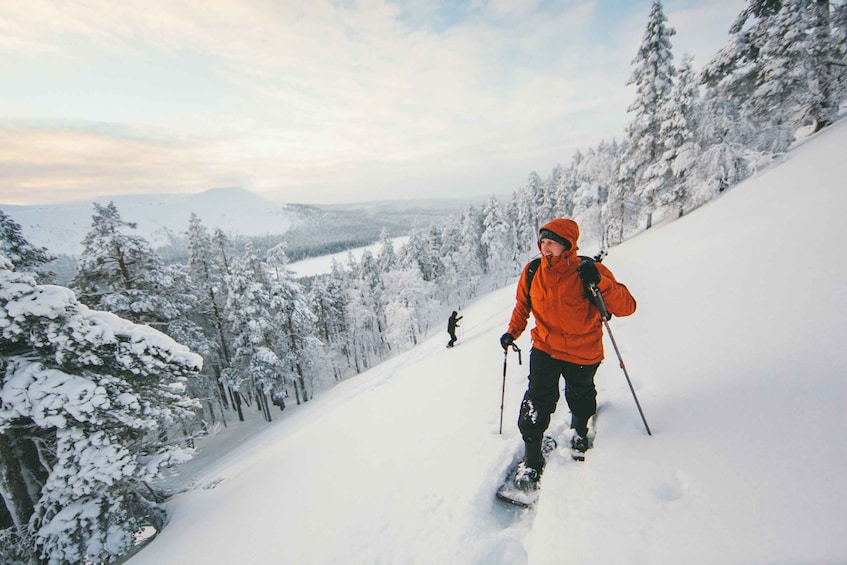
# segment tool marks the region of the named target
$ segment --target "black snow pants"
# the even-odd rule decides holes
[[[544,352],[533,348],[530,353],[530,370],[528,378],[529,384],[523,399],[518,420],[518,426],[525,443],[539,442],[543,437],[559,399],[559,376],[563,377],[565,382],[565,398],[572,415],[572,426],[583,438],[587,431],[588,420],[596,411],[596,391],[594,377],[600,363],[589,365],[581,365],[554,359]]]

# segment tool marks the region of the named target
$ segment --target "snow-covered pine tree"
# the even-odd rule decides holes
[[[647,229],[651,226],[652,218],[661,194],[673,186],[674,180],[669,167],[661,159],[665,151],[662,127],[666,119],[675,73],[670,37],[675,34],[675,30],[665,25],[667,20],[660,0],[653,1],[643,39],[633,63],[635,69],[627,83],[636,86],[636,98],[627,110],[635,116],[626,129],[628,144],[620,172],[622,181],[627,190],[631,190],[639,194],[643,211],[647,216]]]
[[[346,299],[346,325],[350,340],[350,351],[356,371],[360,372],[372,367],[374,356],[381,356],[383,349],[383,338],[380,334],[379,323],[377,313],[374,309],[372,290],[364,279],[360,277],[357,269],[352,271],[345,289]]]
[[[472,205],[468,205],[458,220],[451,219],[441,228],[441,246],[438,251],[440,268],[440,275],[432,280],[424,279],[435,283],[437,295],[442,303],[451,305],[451,308],[461,308],[469,298],[475,295],[485,269],[485,257],[481,242],[482,232],[482,219],[480,211]]]
[[[144,238],[127,232],[136,228],[136,224],[122,220],[115,204],[111,201],[108,205],[94,204],[91,228],[83,240],[83,251],[79,258],[78,271],[70,286],[78,293],[79,300],[92,308],[105,310],[138,323],[145,323],[165,329],[168,322],[177,318],[192,305],[186,304],[185,289],[176,287],[182,276],[175,270],[166,269],[161,260]]]
[[[783,0],[779,9],[761,22],[760,31],[762,35],[757,55],[758,71],[754,87],[744,106],[749,109],[754,120],[761,128],[761,143],[759,147],[776,155],[785,152],[794,140],[804,98],[809,92],[809,87],[814,84],[810,79],[811,62],[808,54],[813,47],[808,34],[807,5],[811,0]]]
[[[383,273],[389,272],[397,264],[397,257],[392,240],[389,236],[387,228],[381,229],[379,244],[380,245],[377,257],[377,265],[380,272]]]
[[[485,258],[486,270],[495,281],[497,288],[507,283],[507,281],[520,273],[521,264],[517,254],[517,243],[515,233],[510,223],[506,217],[499,202],[495,197],[490,196],[483,207],[483,230],[480,240]]]
[[[465,282],[473,286],[478,284],[480,277],[485,271],[485,255],[482,245],[482,234],[484,229],[482,211],[473,205],[468,205],[463,213],[460,228],[460,253],[464,258],[466,268],[462,276],[467,275]]]
[[[442,230],[440,255],[443,268],[442,274],[435,282],[437,286],[434,292],[441,303],[455,305],[456,310],[463,308],[466,300],[469,296],[469,288],[466,281],[462,279],[462,273],[466,259],[460,252],[461,236],[460,222],[453,218],[443,223]]]
[[[839,52],[838,31],[836,21],[844,3],[837,4],[821,0],[750,0],[748,5],[738,16],[730,29],[730,39],[703,69],[702,80],[738,108],[741,114],[755,124],[759,135],[751,149],[773,153],[783,153],[793,140],[798,125],[809,124],[819,129],[829,123],[844,94],[838,75],[844,76],[843,68],[833,54]]]
[[[0,253],[9,259],[17,271],[37,275],[44,265],[54,258],[46,248],[33,246],[23,235],[21,226],[0,209]]]
[[[835,46],[834,60],[829,62],[830,70],[835,76],[835,99],[842,102],[847,96],[847,1],[843,1],[839,3],[832,3],[832,11],[830,15],[830,29],[831,39]],[[822,3],[829,5],[825,0],[821,0]]]
[[[249,402],[251,398],[255,399],[266,420],[272,419],[268,402],[268,394],[282,386],[281,362],[273,348],[274,318],[272,310],[272,294],[265,266],[253,252],[252,245],[248,240],[244,255],[234,260],[230,271],[225,278],[227,289],[227,301],[225,309],[228,325],[228,331],[233,337],[232,360],[230,366],[221,371],[227,385]]]
[[[434,282],[425,281],[416,266],[412,265],[402,269],[396,269],[383,274],[386,327],[385,334],[394,351],[402,351],[417,344],[420,338],[425,335],[428,328],[427,322],[433,311],[434,300],[433,296]]]
[[[539,212],[543,199],[543,182],[539,175],[534,171],[529,174],[527,184],[515,194],[517,214],[514,222],[521,253],[534,249],[538,231],[540,227]]]
[[[383,279],[373,255],[368,249],[362,253],[359,264],[358,278],[361,283],[358,287],[360,291],[362,304],[375,314],[377,341],[378,346],[377,353],[381,358],[386,358],[390,345],[384,335],[386,324],[384,308],[385,304],[384,295],[385,289]]]
[[[703,150],[695,173],[697,178],[689,185],[691,190],[688,195],[692,207],[696,207],[712,199],[718,194],[749,176],[759,161],[764,162],[770,159],[770,155],[752,149],[757,131],[756,126],[729,100],[722,95],[717,88],[708,88],[704,96],[698,138]]]
[[[840,105],[847,97],[847,4],[844,0],[837,2],[826,0],[810,0],[811,5],[807,7],[811,48],[809,52],[810,59],[809,72],[810,78],[809,91],[805,97],[801,125],[812,125],[815,132],[831,124],[836,119]]]
[[[161,467],[181,461],[188,456],[183,437],[173,441],[159,431],[193,418],[200,404],[185,394],[186,384],[201,368],[202,358],[149,326],[138,325],[109,313],[93,311],[77,301],[73,291],[63,287],[37,284],[30,275],[14,272],[12,264],[0,256],[0,368],[3,382],[0,391],[0,493],[11,524],[6,524],[0,553],[6,563],[23,556],[31,563],[101,563],[128,552],[142,527],[162,528],[165,514],[147,485],[159,475]]]
[[[551,176],[550,178],[543,180],[541,202],[538,209],[538,216],[539,226],[551,221],[557,217],[557,188],[555,184],[555,179]]]
[[[571,217],[573,208],[573,197],[576,187],[571,181],[572,176],[570,170],[558,163],[551,173],[551,179],[554,203],[554,217]],[[575,154],[580,152],[578,150]]]
[[[617,175],[620,159],[616,144],[610,144],[602,140],[595,149],[589,149],[580,160],[575,168],[574,177],[582,182],[572,196],[572,215],[579,223],[584,248],[592,244],[604,249],[608,228],[606,224],[607,216],[604,211],[611,209],[607,204],[610,194],[615,190],[618,183]]]
[[[443,268],[440,262],[440,233],[437,239],[433,237],[432,230],[414,226],[410,231],[409,239],[401,248],[398,253],[398,262],[401,267],[416,265],[426,281],[432,281],[436,279]]]
[[[847,61],[843,61],[839,46],[844,44],[843,38],[839,41],[839,34],[833,23],[837,16],[837,9],[844,10],[847,2],[840,2],[831,12],[829,0],[814,0],[809,8],[810,13],[810,76],[809,91],[805,97],[803,114],[801,118],[801,125],[812,125],[815,132],[829,125],[836,119],[840,102],[844,100],[845,92],[841,90],[839,76],[847,76]]]
[[[281,243],[267,251],[268,266],[273,272],[271,279],[271,309],[274,315],[276,330],[274,342],[274,349],[280,358],[283,378],[294,387],[298,404],[309,400],[314,393],[313,386],[315,361],[318,357],[320,345],[314,330],[317,320],[316,315],[311,311],[307,297],[301,285],[295,279],[294,274],[287,266],[289,262],[284,250],[285,244]],[[272,391],[272,397],[275,403],[284,408],[285,389],[277,388]]]
[[[750,0],[748,4],[737,17],[730,27],[728,41],[701,70],[701,80],[708,86],[717,90],[721,98],[728,100],[734,107],[740,109],[753,92],[760,72],[759,54],[765,37],[763,20],[777,12],[781,4],[781,0]]]
[[[345,291],[348,275],[337,261],[333,258],[329,275],[318,275],[313,281],[309,293],[309,298],[311,309],[317,317],[316,328],[321,344],[321,351],[320,358],[324,360],[323,365],[330,367],[335,381],[341,380],[345,372],[345,367],[350,368],[354,366],[350,336],[347,325],[347,295]]]
[[[667,118],[662,133],[666,150],[661,159],[667,163],[675,182],[665,191],[659,195],[659,205],[675,209],[678,216],[682,216],[684,212],[692,208],[690,194],[694,188],[690,186],[695,177],[694,170],[698,165],[702,152],[697,136],[699,125],[700,100],[697,79],[692,67],[692,57],[686,53],[677,72],[668,106]]]
[[[229,398],[231,394],[222,378],[222,371],[230,365],[231,359],[232,339],[227,330],[225,307],[226,301],[223,266],[213,248],[209,232],[197,215],[192,213],[189,222],[187,236],[188,258],[188,271],[194,296],[195,307],[185,314],[201,328],[202,336],[184,342],[204,357],[204,373],[214,382],[204,392],[213,424],[215,420],[215,404],[227,409],[231,406]]]
[[[615,177],[609,183],[609,189],[601,215],[601,225],[604,226],[604,231],[601,235],[601,248],[606,249],[625,240],[632,231],[636,231],[638,226],[638,215],[640,208],[637,200],[638,196],[624,180],[620,174],[622,160],[627,151],[628,142],[625,140],[619,144],[614,140],[609,146],[609,157],[612,162],[610,166],[614,167]]]

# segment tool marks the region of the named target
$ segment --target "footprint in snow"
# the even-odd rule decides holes
[[[655,487],[655,494],[658,499],[665,502],[672,502],[680,499],[687,495],[689,491],[689,487],[688,480],[682,472],[677,472],[663,480]]]

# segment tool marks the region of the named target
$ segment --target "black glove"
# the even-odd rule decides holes
[[[514,343],[514,338],[512,334],[507,332],[502,335],[500,339],[500,343],[504,350]]]
[[[577,271],[583,282],[587,286],[594,284],[598,284],[600,280],[600,275],[595,263],[591,258],[583,258],[577,268]]]

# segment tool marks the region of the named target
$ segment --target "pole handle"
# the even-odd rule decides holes
[[[611,316],[609,313],[604,300],[600,291],[595,282],[589,285],[589,290],[593,298],[595,303],[600,311],[603,321],[611,320]]]

